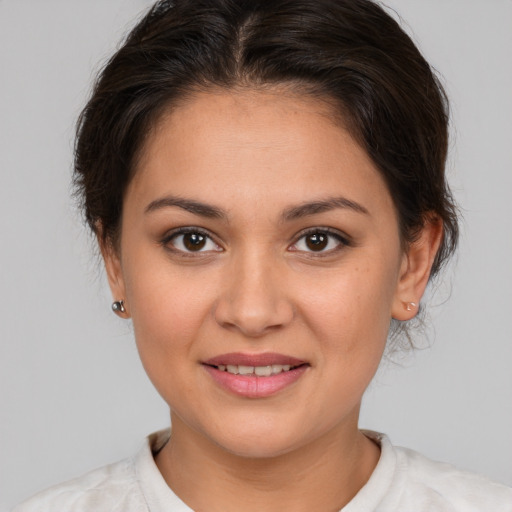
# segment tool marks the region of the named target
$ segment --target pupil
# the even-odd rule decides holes
[[[328,237],[324,234],[318,233],[307,236],[306,243],[309,248],[314,251],[318,251],[322,250],[327,246],[328,242]]]
[[[200,234],[196,233],[188,233],[190,234],[185,234],[183,238],[183,242],[185,246],[188,250],[195,251],[202,249],[205,245],[206,241],[206,237]]]

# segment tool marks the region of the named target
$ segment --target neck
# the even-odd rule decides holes
[[[339,510],[348,503],[368,480],[376,465],[380,454],[380,449],[357,429],[357,423],[334,429],[308,445],[296,450],[272,458],[248,458],[230,453],[197,432],[191,429],[178,418],[173,416],[171,440],[156,457],[157,465],[167,483],[181,499],[195,511],[226,512],[243,510],[248,512],[264,510],[270,512],[286,510],[303,511],[332,511]]]

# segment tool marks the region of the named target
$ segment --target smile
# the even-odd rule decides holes
[[[291,369],[297,368],[290,365],[285,365],[273,364],[275,365],[257,366],[233,365],[220,365],[216,368],[221,371],[225,371],[231,374],[238,375],[255,375],[261,377],[269,377],[283,372],[287,372]]]
[[[270,353],[254,355],[237,353],[221,355],[201,363],[204,368],[218,386],[231,394],[247,398],[265,398],[276,394],[300,380],[310,366],[307,362],[288,356]]]

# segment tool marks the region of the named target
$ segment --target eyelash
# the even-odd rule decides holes
[[[306,253],[311,257],[319,258],[330,255],[352,245],[352,243],[348,237],[337,231],[330,228],[316,227],[305,230],[298,234],[294,243],[289,247],[294,247],[303,239],[311,235],[326,235],[331,238],[334,238],[338,243],[336,247],[327,251],[301,251],[293,248],[291,252],[302,252]],[[183,257],[194,257],[198,254],[212,252],[210,251],[185,251],[172,247],[171,241],[180,235],[191,234],[198,234],[208,239],[218,246],[211,234],[203,229],[194,227],[181,227],[167,234],[161,241],[162,245],[168,250]],[[223,252],[221,250],[213,252]]]
[[[338,252],[352,245],[351,240],[345,235],[336,230],[324,227],[316,227],[305,230],[298,234],[295,242],[290,246],[292,247],[296,246],[301,240],[312,235],[325,235],[330,238],[334,238],[338,244],[335,248],[325,251],[304,251],[310,257],[315,257],[317,258],[326,257]],[[293,252],[300,252],[296,248]]]
[[[185,251],[172,247],[171,241],[180,235],[193,234],[197,234],[202,236],[212,241],[215,245],[219,245],[215,241],[211,234],[204,230],[200,228],[192,227],[183,227],[175,230],[169,233],[163,238],[161,242],[164,247],[168,250],[182,257],[196,257],[196,253],[197,254],[205,253],[210,251]],[[217,252],[222,252],[220,251],[214,251]]]

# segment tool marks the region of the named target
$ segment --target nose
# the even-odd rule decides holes
[[[215,307],[214,315],[218,324],[227,329],[238,331],[247,337],[257,338],[286,326],[292,321],[294,314],[293,306],[286,294],[287,289],[283,273],[268,255],[252,253],[241,256],[233,260],[226,272],[227,276],[224,281],[220,295]]]

